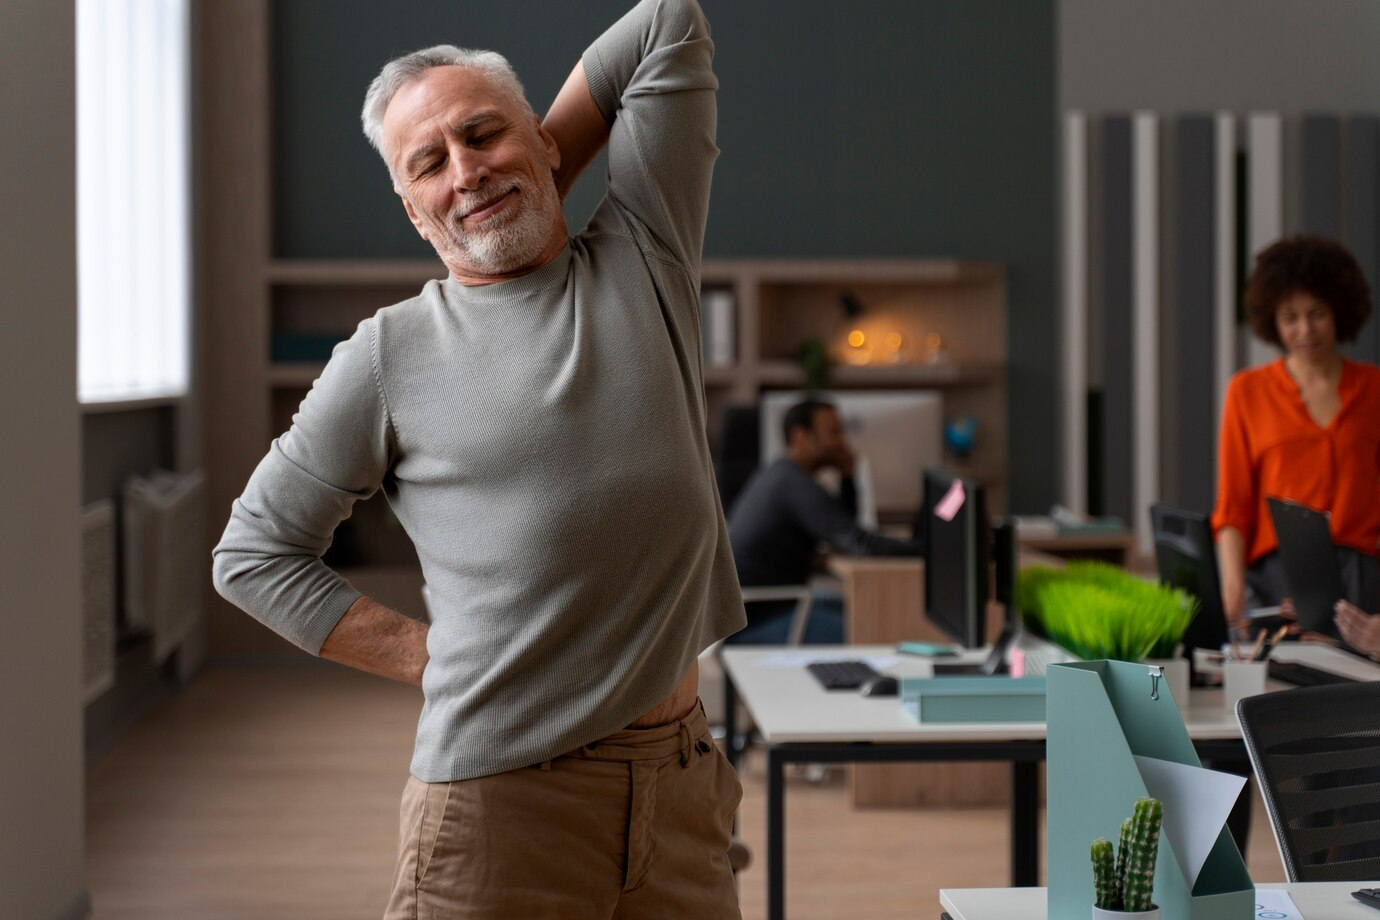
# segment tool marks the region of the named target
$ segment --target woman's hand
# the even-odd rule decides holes
[[[1336,616],[1334,620],[1343,639],[1356,650],[1368,655],[1380,654],[1380,615],[1368,614],[1343,599],[1335,605]]]

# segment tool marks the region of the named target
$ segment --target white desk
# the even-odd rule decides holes
[[[1044,723],[920,724],[901,711],[897,698],[865,698],[854,692],[826,692],[802,666],[807,660],[877,659],[873,667],[900,676],[926,676],[932,672],[928,659],[897,655],[891,646],[804,647],[725,647],[722,662],[738,696],[750,710],[766,747],[767,915],[772,920],[784,917],[785,883],[784,844],[784,771],[785,763],[971,761],[1002,761],[1012,765],[1011,842],[1012,885],[1029,886],[1039,883],[1039,805],[1038,766],[1045,758],[1045,727]],[[1202,760],[1246,760],[1235,714],[1224,709],[1221,689],[1193,690],[1183,720]],[[1380,667],[1327,646],[1291,643],[1276,650],[1278,659],[1299,661],[1361,679],[1380,679]],[[980,661],[983,653],[973,652],[964,657]]]
[[[1009,888],[1005,889],[944,889],[939,892],[942,909],[954,920],[1047,920],[1046,888]],[[1350,892],[1363,887],[1380,887],[1380,882],[1328,882],[1314,883],[1263,884],[1258,887],[1286,889],[1305,920],[1376,920],[1380,913],[1351,897]]]

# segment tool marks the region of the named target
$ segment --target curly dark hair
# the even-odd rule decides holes
[[[1255,335],[1264,342],[1283,348],[1276,324],[1276,313],[1281,303],[1295,292],[1306,292],[1332,308],[1338,342],[1353,342],[1371,313],[1371,298],[1369,286],[1356,260],[1339,242],[1320,236],[1301,234],[1279,240],[1261,252],[1257,257],[1243,297],[1245,311]]]

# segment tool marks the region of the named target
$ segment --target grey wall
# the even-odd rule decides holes
[[[1380,4],[1366,0],[1059,0],[1058,23],[1060,105],[1092,112],[1150,108],[1167,112],[1260,109],[1295,114],[1311,109],[1373,112],[1380,108]]]
[[[82,760],[78,498],[80,494],[79,429],[75,395],[76,369],[74,4],[34,0],[0,3],[0,121],[6,133],[5,166],[0,176],[0,274],[6,285],[5,335],[0,336],[0,392],[7,394],[0,417],[9,436],[0,457],[0,481],[4,481],[4,524],[0,531],[0,756],[0,916],[43,920],[84,915],[84,781]]]
[[[1056,398],[1054,0],[870,0],[858,3],[806,0],[787,5],[737,0],[703,0],[714,31],[720,92],[719,161],[706,247],[710,256],[944,256],[1001,261],[1009,269],[1012,509],[1043,511],[1056,496],[1058,462],[1052,451]],[[579,5],[517,0],[502,4],[429,0],[408,3],[405,17],[372,0],[294,0],[275,4],[275,252],[282,257],[419,257],[428,255],[389,189],[384,168],[358,131],[358,112],[365,86],[390,56],[437,42],[496,47],[512,59],[538,110],[552,97],[600,23],[612,21],[626,6],[625,0],[590,0]],[[579,222],[598,198],[597,182],[586,181],[572,198],[571,215]]]

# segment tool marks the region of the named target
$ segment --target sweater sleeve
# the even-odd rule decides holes
[[[921,555],[919,545],[911,541],[895,540],[872,532],[859,525],[837,501],[812,479],[803,477],[800,487],[792,489],[791,512],[798,524],[818,540],[826,543],[837,553],[856,556],[910,556]]]
[[[320,560],[338,524],[349,516],[355,502],[373,495],[383,480],[390,463],[391,429],[375,366],[375,320],[365,320],[351,339],[337,346],[328,365],[299,408],[289,431],[275,440],[232,507],[230,519],[213,554],[213,581],[220,594],[296,645],[314,654],[360,593]]]
[[[1217,499],[1212,519],[1214,535],[1225,527],[1233,527],[1243,534],[1247,547],[1251,545],[1255,529],[1259,499],[1251,452],[1246,408],[1244,403],[1242,378],[1238,376],[1230,382],[1225,399],[1219,442]]]
[[[715,143],[717,82],[711,68],[713,48],[704,14],[694,0],[643,0],[587,48],[582,60],[592,97],[611,128],[608,151],[608,193],[638,219],[689,272],[698,279],[713,167],[718,151]]]

